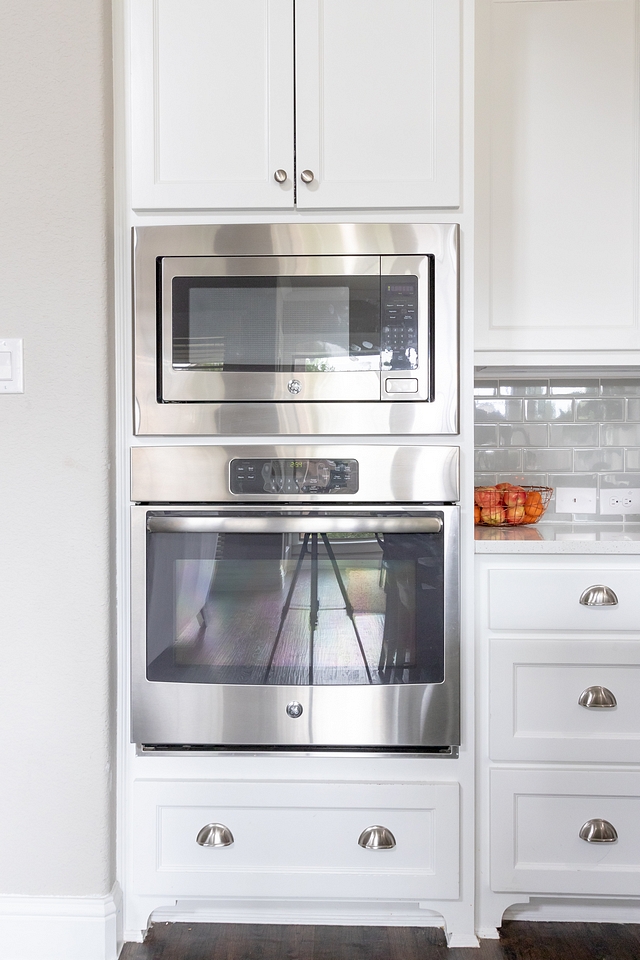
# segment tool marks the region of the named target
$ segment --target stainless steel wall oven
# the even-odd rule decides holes
[[[458,227],[454,224],[359,224],[252,224],[143,227],[134,229],[135,391],[135,429],[138,434],[189,435],[454,434],[458,428]]]
[[[291,445],[226,446],[138,447],[132,450],[133,571],[132,741],[151,747],[353,749],[410,749],[450,754],[459,742],[458,448],[437,446]]]

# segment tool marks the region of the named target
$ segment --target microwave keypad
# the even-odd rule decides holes
[[[417,329],[418,307],[418,281],[416,277],[382,277],[381,353],[382,370],[399,370],[416,369],[418,365],[418,340]]]
[[[353,459],[343,460],[317,459],[235,459],[230,462],[230,491],[234,494],[267,494],[271,495],[304,494],[354,494],[358,492],[358,461]]]

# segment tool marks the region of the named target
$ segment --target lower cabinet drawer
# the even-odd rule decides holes
[[[640,645],[637,641],[541,640],[522,641],[494,640],[490,644],[490,753],[493,760],[637,762],[640,756]],[[598,693],[598,688],[604,688],[600,693],[600,701],[613,702],[614,706],[585,706],[578,701],[593,702],[588,693]]]
[[[614,895],[640,896],[640,772],[522,770],[491,770],[491,886],[494,891],[516,891],[524,893]],[[579,836],[586,822],[602,819],[613,825],[618,837],[614,842],[588,842]]]
[[[329,897],[415,899],[457,899],[459,888],[459,787],[457,783],[302,782],[298,781],[139,781],[134,785],[134,881],[136,892],[177,896],[274,897]],[[366,849],[357,843],[363,831],[374,824],[390,830],[396,842],[392,849]],[[196,838],[203,827],[212,823],[224,824],[234,837],[230,846],[200,846]]]

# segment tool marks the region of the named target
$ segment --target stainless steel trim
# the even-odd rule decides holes
[[[228,827],[220,823],[210,823],[201,828],[196,837],[196,841],[200,846],[207,847],[228,847],[234,843],[234,837]]]
[[[613,693],[605,687],[598,685],[594,685],[585,689],[580,695],[578,699],[578,704],[586,708],[595,709],[609,709],[617,707],[617,700]]]
[[[357,459],[359,466],[359,490],[348,497],[349,503],[450,503],[459,501],[459,448],[454,446],[370,444],[294,444],[285,442],[274,445],[221,445],[139,446],[131,450],[131,497],[133,501],[152,503],[225,503],[236,502],[273,503],[278,499],[271,493],[239,496],[231,493],[229,487],[229,462],[235,458],[279,459],[338,458]],[[344,506],[344,496],[334,493],[307,495],[286,494],[280,501],[314,504],[327,502]]]
[[[280,168],[275,171],[274,176],[275,181],[279,183],[284,183],[287,179],[287,173],[284,169]]]
[[[609,822],[603,819],[595,818],[584,823],[579,832],[579,837],[585,841],[591,843],[612,843],[618,841],[618,835],[614,826]]]
[[[135,346],[135,432],[140,435],[204,435],[213,436],[300,435],[365,435],[455,434],[458,430],[458,253],[459,229],[457,224],[327,224],[290,223],[286,224],[237,224],[146,227],[134,228]],[[363,400],[361,384],[341,385],[338,391],[355,390],[326,402],[314,402],[304,390],[301,399],[292,399],[286,390],[286,379],[278,386],[286,400],[241,400],[241,392],[228,387],[224,402],[158,403],[156,371],[156,260],[161,257],[228,258],[261,257],[265,258],[366,256],[396,258],[433,255],[435,264],[435,331],[434,382],[430,385],[431,401],[415,399],[415,395],[393,395],[380,401],[380,375],[372,371],[376,385],[370,398]]]
[[[422,684],[359,686],[252,686],[169,683],[151,683],[146,678],[146,564],[147,514],[156,510],[185,514],[184,504],[169,503],[160,507],[132,506],[132,690],[131,741],[141,744],[187,744],[268,747],[379,748],[431,748],[457,746],[460,742],[459,709],[459,612],[458,507],[445,505],[431,508],[444,517],[445,651],[445,682],[437,684]],[[287,704],[295,700],[303,706],[304,713],[294,724],[285,712]]]
[[[257,533],[275,530],[285,533],[294,532],[326,533],[341,532],[389,532],[426,533],[439,534],[442,529],[442,522],[439,518],[429,517],[366,517],[360,516],[342,517],[308,516],[297,517],[226,517],[150,517],[147,522],[147,529],[151,532],[183,532],[194,533],[227,532]]]
[[[617,605],[619,601],[614,591],[605,585],[593,585],[584,590],[579,601],[582,605],[592,606]]]
[[[362,847],[369,850],[386,850],[393,849],[396,845],[396,840],[392,832],[386,827],[379,825],[372,825],[364,830],[358,839],[358,844]]]
[[[301,178],[304,183],[308,184],[314,181],[314,173],[310,170],[306,169],[301,172]]]

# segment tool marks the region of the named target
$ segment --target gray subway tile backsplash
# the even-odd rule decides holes
[[[523,470],[542,471],[571,471],[573,467],[573,449],[536,449],[523,449]]]
[[[487,399],[479,398],[475,400],[475,419],[477,423],[502,422],[508,422],[521,421],[523,417],[523,401],[520,399]]]
[[[549,425],[549,445],[553,447],[561,446],[572,447],[587,447],[599,444],[599,426],[597,423],[591,424],[562,424],[554,423]],[[500,429],[506,429],[505,426]]]
[[[598,488],[598,492],[626,486],[640,489],[640,376],[596,377],[571,371],[569,376],[518,375],[476,380],[476,484],[487,485],[505,481],[526,484]],[[594,515],[556,515],[554,496],[546,513],[548,519],[583,521],[594,520]]]
[[[600,443],[604,446],[640,446],[640,423],[626,423],[620,424],[604,423],[600,425]]]
[[[574,421],[573,404],[573,400],[529,399],[525,401],[525,420],[530,421],[563,422]]]
[[[599,400],[582,400],[577,402],[576,407],[576,421],[581,422],[596,422],[623,421],[625,418],[625,404],[624,399],[601,399]]]
[[[519,449],[499,448],[501,449],[480,448],[475,451],[475,469],[479,472],[494,472],[517,471],[522,469],[522,451]]]
[[[536,446],[546,447],[549,445],[548,430],[548,424],[526,423],[521,424],[502,424],[498,427],[499,437],[499,446],[503,447],[506,446],[510,447],[514,446],[525,447]]]

